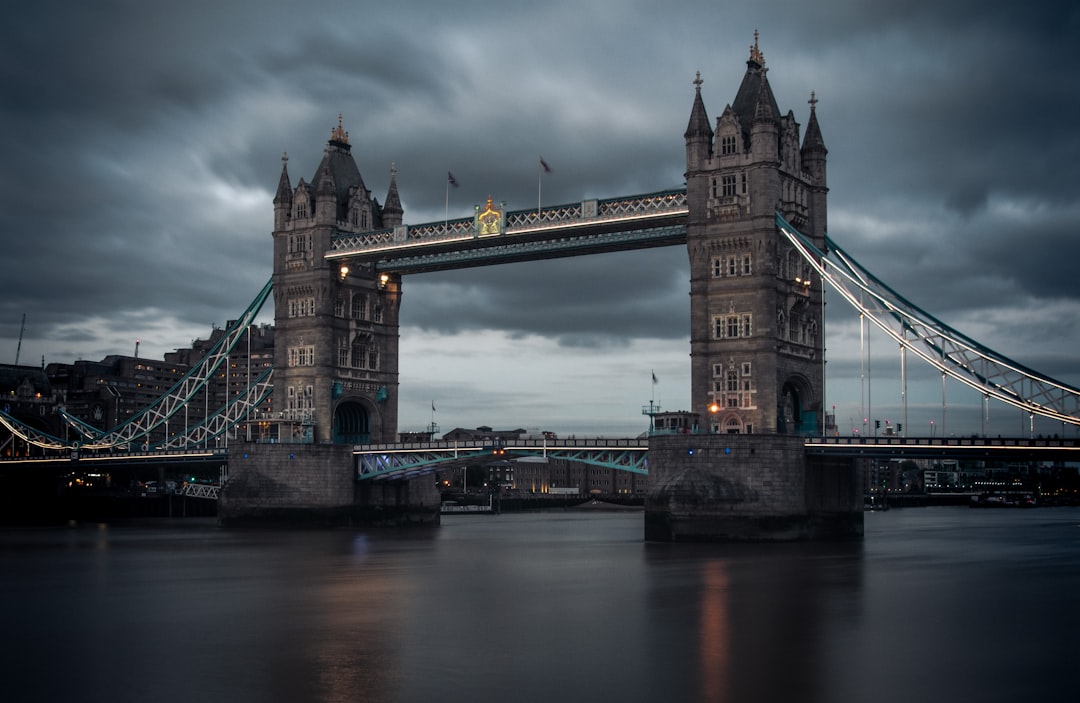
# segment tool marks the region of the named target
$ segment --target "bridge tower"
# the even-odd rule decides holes
[[[371,264],[356,264],[351,269],[324,260],[334,235],[369,231],[401,225],[403,214],[393,167],[385,203],[381,206],[363,182],[339,115],[339,124],[332,131],[321,161],[310,183],[301,178],[294,189],[290,183],[285,156],[274,202],[274,258],[273,281],[275,301],[275,408],[297,423],[295,429],[313,443],[355,444],[396,441],[398,402],[398,330],[401,284],[399,275],[380,275]]]
[[[862,476],[851,461],[812,459],[806,455],[803,436],[824,432],[823,282],[779,234],[776,212],[823,248],[826,229],[826,150],[818,124],[813,93],[806,133],[800,145],[799,126],[792,111],[781,115],[771,88],[756,35],[734,103],[727,105],[712,128],[704,106],[699,75],[686,134],[687,245],[691,274],[691,408],[708,425],[698,434],[650,436],[649,448],[650,489],[645,504],[645,538],[657,541],[741,541],[851,538],[862,536]]]
[[[695,81],[696,90],[686,136],[688,218],[687,243],[691,274],[691,405],[713,432],[747,434],[814,434],[823,432],[824,410],[822,406],[824,379],[822,282],[779,233],[774,217],[777,211],[824,250],[826,226],[826,151],[818,124],[813,95],[805,137],[800,145],[799,126],[792,111],[781,115],[768,79],[756,32],[745,72],[733,103],[726,106],[712,129],[702,100],[700,75]]]

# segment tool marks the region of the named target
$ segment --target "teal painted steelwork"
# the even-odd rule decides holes
[[[490,441],[448,442],[425,443],[421,446],[403,444],[368,446],[355,450],[358,481],[385,478],[409,478],[443,469],[494,460],[502,460],[526,457],[564,460],[647,475],[647,440],[631,439],[608,440],[518,440],[495,446]]]
[[[874,276],[826,237],[826,251],[821,250],[776,212],[777,227],[804,259],[850,304],[907,350],[944,374],[992,398],[1039,416],[1051,418],[1072,425],[1080,425],[1080,390],[1039,373],[1000,354],[956,330],[913,304]]]

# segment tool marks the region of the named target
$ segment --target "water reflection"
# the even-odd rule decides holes
[[[834,544],[752,545],[647,545],[651,589],[648,611],[657,634],[654,640],[666,644],[653,653],[653,658],[678,674],[665,679],[675,682],[682,700],[721,701],[773,700],[796,701],[830,701],[827,654],[834,614],[857,599],[861,575],[861,545],[857,543]],[[679,642],[694,632],[694,647]],[[673,653],[679,651],[693,663],[678,661]]]
[[[1077,683],[1071,659],[1080,648],[1080,523],[1075,514],[1044,509],[1009,514],[964,510],[893,512],[868,518],[865,543],[765,545],[646,544],[642,540],[641,516],[562,513],[453,518],[439,529],[420,532],[307,532],[224,530],[190,521],[169,524],[0,531],[0,619],[4,626],[5,700],[298,702],[612,701],[825,702],[940,700],[1061,700]]]

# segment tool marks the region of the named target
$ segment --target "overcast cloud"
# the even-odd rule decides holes
[[[829,235],[879,277],[932,314],[1009,357],[1079,386],[1080,289],[1074,269],[1080,258],[1080,13],[1067,3],[824,1],[817,3],[624,2],[591,0],[516,2],[82,2],[46,1],[19,6],[0,29],[1,235],[4,261],[0,307],[0,362],[14,362],[23,313],[27,322],[18,361],[33,365],[132,353],[159,358],[240,314],[271,274],[272,200],[285,151],[292,180],[310,179],[340,112],[367,187],[382,201],[394,163],[407,224],[465,216],[490,195],[515,210],[537,205],[539,155],[552,166],[540,191],[545,205],[682,187],[685,132],[697,70],[711,121],[734,99],[756,28],[778,103],[805,127],[812,90],[829,156]],[[419,429],[433,419],[443,426],[541,427],[567,433],[634,434],[646,427],[640,408],[653,400],[672,410],[689,408],[688,269],[684,250],[672,248],[407,277],[402,312],[401,430]],[[858,324],[835,295],[828,313],[829,400],[842,418],[862,413]],[[921,424],[940,415],[940,381],[930,375],[909,409]],[[881,412],[898,398],[895,379],[870,382]],[[874,363],[895,366],[895,350],[884,340],[873,343]],[[1012,430],[1017,412],[997,409],[991,419],[1006,417]],[[446,170],[462,184],[446,197]]]

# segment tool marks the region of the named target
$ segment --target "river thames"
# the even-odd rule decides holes
[[[1080,670],[1080,509],[913,508],[866,514],[866,540],[852,544],[686,545],[644,543],[642,513],[587,511],[445,516],[441,528],[417,531],[288,531],[219,529],[214,522],[196,519],[0,530],[3,700],[125,703],[189,702],[694,701],[759,702],[1076,701]]]

